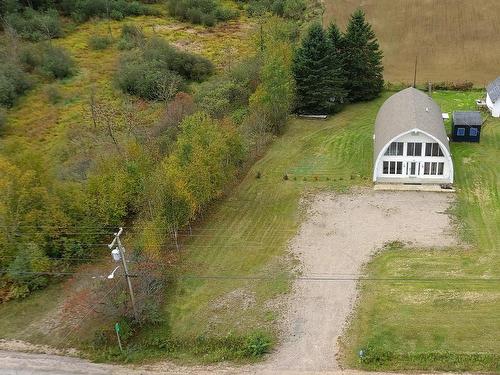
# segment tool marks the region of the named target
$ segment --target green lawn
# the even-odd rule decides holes
[[[346,365],[368,369],[409,370],[443,370],[500,371],[500,211],[499,187],[500,157],[500,121],[490,119],[482,132],[480,144],[451,144],[456,174],[457,203],[453,210],[458,226],[458,234],[470,246],[466,249],[435,250],[407,249],[395,246],[381,253],[368,266],[366,271],[369,278],[408,277],[414,279],[438,278],[446,280],[411,282],[362,282],[360,303],[344,339],[344,361]],[[445,112],[457,108],[473,108],[477,93],[438,93],[435,97]],[[361,362],[358,356],[359,350],[365,350],[365,357]]]

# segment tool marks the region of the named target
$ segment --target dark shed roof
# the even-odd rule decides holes
[[[495,102],[500,98],[500,76],[493,81],[487,85],[486,89],[489,96],[492,101]]]
[[[453,124],[456,125],[461,125],[478,126],[482,125],[482,119],[481,115],[479,111],[456,111],[452,113],[453,120]]]

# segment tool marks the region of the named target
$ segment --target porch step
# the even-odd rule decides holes
[[[374,190],[381,191],[414,191],[437,192],[452,193],[456,192],[455,187],[448,188],[444,188],[438,184],[410,184],[388,183],[378,183],[374,185]]]

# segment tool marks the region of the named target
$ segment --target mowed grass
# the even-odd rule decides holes
[[[480,144],[453,143],[452,150],[456,176],[457,202],[452,211],[457,223],[457,233],[468,247],[446,250],[428,250],[389,246],[367,266],[367,277],[373,279],[408,278],[412,280],[407,282],[367,281],[362,283],[360,301],[343,341],[344,365],[373,370],[407,370],[500,371],[500,206],[499,188],[500,158],[500,120],[490,118],[483,130]],[[477,93],[439,93],[435,97],[445,112],[460,108],[472,110]],[[361,361],[358,354],[361,349],[365,352],[365,358]]]
[[[393,83],[406,82],[413,82],[415,59],[418,55],[418,71],[417,78],[420,83],[448,81],[471,81],[481,87],[498,76],[500,63],[500,28],[498,4],[496,0],[485,0],[481,2],[448,0],[328,0],[324,3],[326,8],[325,21],[335,20],[343,28],[351,14],[358,6],[365,11],[368,20],[373,26],[384,53],[385,79]]]
[[[211,214],[207,216],[181,251],[181,262],[177,271],[176,283],[172,286],[163,311],[165,323],[143,332],[137,342],[146,342],[170,338],[195,343],[198,337],[221,338],[231,336],[246,337],[261,331],[270,336],[275,344],[277,323],[284,312],[281,304],[283,295],[289,291],[295,261],[287,251],[287,243],[294,235],[302,220],[301,197],[320,189],[347,190],[353,185],[370,185],[372,128],[373,121],[384,97],[372,102],[354,105],[325,121],[292,120],[283,135],[276,139],[264,157],[253,166],[241,183],[222,201],[216,204]],[[205,357],[194,357],[177,353],[180,358],[198,361],[225,360],[223,353],[207,353]],[[146,354],[160,358],[170,354],[160,350],[153,351]],[[136,353],[140,357],[146,353]],[[286,172],[288,180],[283,179]]]

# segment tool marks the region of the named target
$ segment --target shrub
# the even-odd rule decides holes
[[[136,1],[116,0],[62,0],[60,6],[63,13],[64,14],[71,17],[78,22],[83,22],[93,17],[110,18],[120,20],[127,16],[150,15],[156,13],[145,5]]]
[[[468,81],[465,81],[461,82],[442,82],[434,83],[433,86],[434,89],[441,90],[464,91],[468,91],[472,89],[474,85],[473,82]]]
[[[70,55],[65,49],[61,47],[57,47],[49,45],[44,48],[42,52],[41,60],[40,64],[40,68],[42,72],[50,77],[57,79],[61,79],[69,77],[73,75],[75,67],[74,62]]]
[[[271,346],[271,342],[270,338],[266,335],[262,333],[258,332],[251,335],[247,338],[245,345],[245,351],[248,356],[259,357],[268,352],[268,351]]]
[[[46,94],[48,101],[52,104],[57,104],[62,98],[62,96],[60,92],[57,87],[53,85],[50,85],[46,88],[45,93]]]
[[[151,40],[139,51],[134,51],[123,56],[120,62],[116,77],[117,85],[125,92],[151,100],[169,100],[182,88],[184,79],[201,81],[213,72],[213,65],[205,58],[188,53],[178,51],[163,40],[155,38]]]
[[[127,24],[122,27],[121,36],[120,40],[118,44],[118,49],[123,50],[129,50],[143,45],[145,41],[145,37],[141,29],[136,26],[132,25],[127,25]]]
[[[103,50],[105,49],[112,44],[113,40],[110,36],[105,35],[101,36],[97,35],[96,35],[89,37],[88,45],[90,49],[95,50]]]
[[[4,110],[0,109],[0,135],[2,131],[7,122],[7,120],[6,115]]]
[[[23,66],[26,71],[31,72],[40,65],[41,61],[41,57],[38,48],[37,50],[35,46],[32,45],[24,47],[20,52],[19,55],[19,60]]]
[[[28,7],[19,13],[10,13],[5,16],[5,22],[9,25],[23,38],[32,41],[38,41],[55,38],[62,36],[62,30],[57,11],[51,9],[45,12],[40,12]]]
[[[50,264],[49,260],[41,249],[35,244],[29,243],[27,244],[20,244],[17,255],[13,262],[9,265],[7,273],[9,280],[13,282],[15,287],[10,291],[14,298],[21,298],[26,296],[29,292],[46,286],[48,282],[48,277],[44,275],[34,276],[31,272],[41,273],[49,271]],[[16,286],[21,288],[15,288]]]
[[[167,69],[163,70],[153,61],[147,61],[140,58],[130,56],[123,59],[120,63],[117,75],[117,82],[120,89],[124,92],[150,100],[155,100],[170,99],[166,89],[171,88],[172,97],[178,91],[183,82],[182,78],[176,73]]]
[[[238,12],[222,6],[218,1],[214,0],[169,0],[168,7],[170,15],[183,21],[188,21],[195,24],[202,24],[209,27],[214,25],[219,21],[226,21],[234,18],[237,16]]]
[[[32,86],[27,74],[18,66],[13,63],[3,62],[0,65],[0,105],[10,107],[15,104],[16,99]]]
[[[304,0],[285,0],[283,6],[283,17],[288,18],[296,20],[300,20],[303,16],[306,9],[306,4]]]

